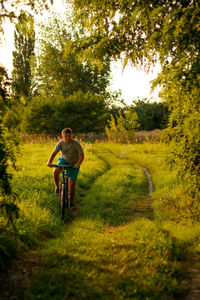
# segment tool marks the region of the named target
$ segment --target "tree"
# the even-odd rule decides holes
[[[17,242],[12,239],[11,235],[16,231],[14,220],[18,215],[19,210],[15,202],[15,198],[12,192],[10,181],[12,176],[9,174],[8,167],[11,160],[13,167],[15,164],[16,142],[12,134],[11,135],[4,123],[4,116],[5,108],[9,105],[10,101],[7,86],[8,86],[7,82],[7,74],[4,67],[0,67],[0,204],[1,224],[0,233],[1,241],[5,241],[1,244],[0,251],[0,266],[5,266],[8,262],[9,258],[13,255],[13,246],[16,246]],[[0,15],[0,33],[4,32],[3,31],[2,24],[5,18],[9,18],[11,22],[15,20],[18,16],[25,8],[30,7],[35,11],[42,9],[48,2],[44,0],[38,1],[30,0],[24,1],[16,0],[12,1],[11,7],[8,0],[2,0],[0,3],[1,10]],[[19,6],[22,4],[26,6],[22,8]],[[3,216],[5,222],[1,221],[3,221]]]
[[[80,62],[76,52],[76,44],[74,41],[74,35],[79,39],[79,33],[71,30],[69,26],[69,22],[63,20],[57,16],[49,19],[48,23],[41,26],[40,39],[38,42],[38,55],[36,56],[35,71],[35,82],[37,85],[37,90],[49,96],[60,94],[65,97],[67,97],[80,90],[85,93],[89,92],[104,95],[109,82],[110,74],[110,59],[104,59],[103,67],[100,71],[97,66],[92,66],[88,60]]]
[[[34,25],[34,21],[33,17],[26,15],[22,15],[18,20],[18,22],[15,27],[14,37],[15,51],[13,51],[13,62],[12,81],[12,85],[13,97],[18,100],[17,102],[21,101],[24,105],[28,101],[31,95],[31,91],[32,79],[30,63],[31,59],[34,54],[35,36]]]
[[[6,71],[3,66],[0,66],[0,92],[1,106],[2,110],[3,110],[5,106],[4,107],[3,102],[4,104],[8,104],[9,100],[9,89],[10,83],[8,75]]]
[[[4,217],[5,217],[7,221],[6,225],[8,230],[11,221],[12,224],[14,218],[18,216],[18,208],[15,204],[14,197],[13,199],[12,192],[10,182],[11,176],[8,170],[8,161],[12,161],[12,166],[15,166],[15,156],[16,148],[15,144],[3,122],[5,107],[9,102],[9,96],[7,92],[8,78],[7,74],[4,68],[0,66],[0,108],[1,106],[0,115],[0,205],[1,213],[4,213]],[[2,227],[1,230],[2,232]],[[0,253],[1,255],[1,250]]]
[[[164,103],[156,102],[151,102],[147,99],[145,98],[143,99],[133,100],[132,104],[131,106],[132,110],[136,112],[138,116],[138,120],[140,124],[140,130],[145,130],[150,131],[148,130],[161,129],[166,128],[168,121],[169,113],[167,109],[163,104]]]
[[[172,159],[176,164],[181,175],[185,178],[188,185],[188,189],[196,198],[200,189],[200,171],[199,166],[200,152],[200,117],[199,113],[200,109],[200,87],[199,80],[200,66],[199,62],[200,54],[200,29],[199,25],[200,13],[199,1],[195,0],[179,0],[173,1],[169,0],[151,1],[147,0],[129,1],[116,1],[112,0],[108,1],[88,0],[89,1],[73,0],[74,11],[77,19],[81,17],[84,25],[90,33],[80,44],[83,54],[92,56],[101,59],[106,53],[113,57],[118,58],[123,54],[125,65],[129,59],[135,65],[143,65],[147,68],[158,60],[163,69],[154,82],[153,87],[159,84],[162,88],[160,95],[165,102],[171,112],[169,126],[167,132],[168,140],[174,143],[175,151],[173,152]]]
[[[1,206],[8,207],[8,206],[2,204],[3,203],[5,204],[4,200],[6,199],[7,195],[11,195],[10,179],[11,177],[8,173],[8,160],[12,160],[14,165],[15,159],[15,148],[14,144],[15,144],[14,138],[10,135],[8,130],[4,123],[4,114],[7,106],[10,105],[10,98],[8,92],[8,76],[4,67],[2,65],[0,68],[0,142],[1,140],[0,147],[0,189],[1,195],[0,199],[1,201]],[[11,7],[8,0],[2,0],[0,3],[1,10],[0,15],[0,33],[3,33],[3,29],[2,27],[3,21],[7,18],[12,22],[17,19],[21,15],[22,20],[25,15],[24,12],[30,7],[35,13],[39,13],[43,8],[48,8],[49,1],[43,0],[38,1],[30,0],[24,1],[16,0],[12,1]],[[52,5],[53,1],[51,0],[50,2]]]

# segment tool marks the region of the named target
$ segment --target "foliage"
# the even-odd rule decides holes
[[[51,3],[52,4],[53,4],[53,0],[47,1],[49,0],[12,0],[12,3],[8,3],[11,1],[7,0],[1,0],[0,5],[1,12],[0,15],[0,33],[4,33],[4,31],[2,25],[6,18],[10,20],[10,22],[15,22],[16,19],[21,16],[24,15],[24,12],[30,11],[37,14],[41,12],[44,9],[49,9]]]
[[[5,142],[6,144],[6,128],[3,126],[2,121],[2,115],[1,118],[0,131],[1,135],[0,154],[1,165],[0,169],[1,179],[0,186],[1,194],[3,195],[12,193],[11,192],[11,190],[9,182],[10,176],[7,172],[8,165],[7,162],[8,157],[10,157],[6,150],[7,150],[6,147]],[[8,138],[8,135],[7,136]]]
[[[12,88],[13,96],[15,99],[17,104],[21,101],[24,105],[28,101],[31,95],[32,77],[31,72],[30,61],[34,53],[35,38],[34,23],[33,17],[25,14],[19,18],[18,17],[18,22],[15,26],[14,37],[15,50],[13,52],[13,59],[12,82]]]
[[[15,222],[19,215],[19,209],[16,203],[15,198],[12,192],[10,180],[11,180],[11,175],[8,169],[10,163],[15,168],[16,150],[16,145],[13,138],[11,133],[7,129],[4,125],[3,120],[5,106],[8,102],[8,96],[4,87],[4,76],[0,76],[0,91],[1,89],[0,104],[1,108],[0,115],[0,239],[1,243],[0,252],[0,267],[5,266],[5,262],[10,256],[12,252],[15,249],[16,243],[13,243],[13,236],[12,238],[13,229],[15,233]],[[1,72],[1,74],[5,75],[5,72]],[[7,245],[7,251],[5,246],[5,245]],[[13,245],[13,247],[10,246]]]
[[[14,154],[16,150],[14,143],[15,139],[11,139],[11,136],[6,127],[4,126],[3,121],[4,114],[5,110],[5,106],[9,103],[9,98],[6,89],[6,83],[4,82],[5,76],[7,77],[6,71],[2,68],[1,67],[0,86],[0,93],[1,91],[0,100],[0,108],[1,106],[0,115],[0,133],[1,137],[0,142],[0,175],[1,173],[0,180],[0,192],[3,198],[6,195],[10,195],[11,193],[10,180],[10,176],[8,172],[8,160],[10,160],[11,161],[13,166],[15,165],[15,156]]]
[[[108,105],[112,106],[110,98],[115,98],[116,102],[118,96],[106,91],[109,82],[110,66],[109,60],[105,60],[104,68],[100,70],[95,66],[91,66],[88,60],[80,63],[75,52],[74,35],[78,36],[78,31],[72,31],[69,27],[69,20],[63,20],[58,14],[40,26],[40,32],[36,43],[37,47],[36,51],[37,55],[31,57],[32,69],[28,76],[29,82],[23,82],[23,79],[26,74],[26,70],[22,70],[24,64],[20,64],[14,71],[13,89],[19,94],[21,84],[22,86],[22,97],[26,101],[27,94],[26,91],[30,91],[30,85],[32,90],[33,94],[37,95],[32,104],[26,106],[13,104],[14,111],[12,111],[12,107],[6,111],[5,124],[10,128],[16,128],[21,129],[28,133],[36,133],[58,134],[66,121],[66,116],[73,129],[82,132],[95,131],[93,132],[102,131],[106,123],[105,119],[108,117],[107,109]],[[33,41],[29,33],[35,34],[32,27],[32,20],[27,18],[26,22],[22,19],[22,24],[18,27],[23,33],[19,38],[25,41],[28,39],[28,43],[25,48],[20,47],[20,59],[26,62],[30,66],[30,56],[27,62],[25,49],[28,50],[29,40],[31,45]],[[54,117],[49,121],[49,113]],[[69,99],[69,95],[77,94]],[[81,119],[81,124],[76,121]],[[19,53],[15,53],[16,54],[19,59]],[[72,103],[74,98],[76,103]],[[27,37],[27,28],[29,29]],[[30,77],[32,71],[33,77]],[[64,98],[67,99],[65,104]],[[70,105],[72,109],[70,113]],[[101,94],[101,97],[96,96]],[[83,102],[85,98],[86,103]]]
[[[142,130],[146,130],[148,131],[156,129],[161,129],[166,128],[168,121],[169,113],[167,108],[166,108],[164,103],[156,102],[151,102],[148,99],[144,98],[145,99],[141,99],[133,100],[131,107],[137,114],[138,116],[138,121],[140,125],[139,129]]]
[[[27,133],[45,133],[49,135],[59,135],[63,128],[67,127],[71,127],[75,133],[90,132],[99,132],[104,131],[109,112],[106,101],[104,96],[96,95],[89,92],[85,93],[79,91],[72,95],[65,98],[61,96],[56,96],[52,98],[35,97],[32,101],[27,107],[24,113],[22,124],[22,130]]]
[[[168,139],[175,143],[176,150],[172,154],[172,160],[176,163],[181,175],[188,179],[188,190],[198,197],[200,175],[199,168],[199,120],[199,113],[200,108],[199,95],[200,88],[199,83],[199,75],[200,71],[199,58],[200,39],[199,18],[199,2],[187,0],[167,1],[113,1],[115,0],[106,1],[90,0],[86,1],[76,0],[72,2],[77,19],[82,17],[82,22],[90,34],[86,38],[81,41],[80,46],[83,51],[83,55],[91,55],[95,60],[100,59],[106,54],[116,58],[123,54],[125,65],[129,60],[134,64],[144,65],[148,68],[150,64],[159,61],[163,69],[155,81],[153,87],[159,85],[163,88],[160,95],[172,113],[170,119],[170,124],[167,132],[169,136]]]
[[[12,233],[16,234],[16,220],[19,216],[19,209],[16,204],[16,200],[11,188],[11,176],[9,170],[9,165],[15,167],[16,154],[17,150],[16,148],[17,142],[15,135],[6,128],[4,121],[4,114],[7,108],[10,104],[9,91],[8,87],[9,85],[7,73],[3,67],[0,67],[0,214],[0,264],[1,267],[6,265],[11,257],[16,254],[17,248],[17,240],[13,240],[16,238]],[[2,25],[6,17],[12,22],[19,16],[22,20],[25,17],[24,10],[30,8],[37,13],[43,8],[48,6],[49,1],[42,0],[40,1],[29,0],[27,1],[15,0],[11,3],[7,0],[2,0],[0,3],[1,10],[0,15],[0,33],[3,33]]]
[[[5,108],[5,112],[3,120],[5,127],[14,132],[15,132],[15,134],[19,133],[23,116],[24,114],[25,107],[23,103],[17,104],[14,99],[14,101],[11,101],[10,105]]]
[[[9,101],[9,91],[10,81],[7,73],[4,67],[0,65],[0,94],[1,108],[4,112],[5,104],[8,105]]]
[[[121,110],[116,117],[116,122],[115,119],[112,114],[111,116],[111,120],[108,120],[108,126],[106,126],[105,130],[109,140],[117,142],[128,142],[133,141],[134,135],[139,126],[138,121],[137,113],[132,111],[131,109],[128,109],[124,114],[123,116]]]
[[[38,45],[38,49],[35,61],[33,65],[34,71],[35,88],[37,93],[42,93],[48,96],[53,96],[60,95],[67,97],[80,90],[86,93],[90,91],[91,93],[104,95],[110,79],[110,59],[104,59],[103,67],[100,71],[97,66],[92,66],[88,60],[80,61],[77,55],[76,44],[74,41],[74,34],[78,40],[79,38],[79,32],[73,31],[69,23],[68,17],[64,20],[58,16],[54,16],[53,18],[49,18],[48,22],[41,25],[40,28],[39,38],[37,41]]]
[[[168,155],[168,160],[171,165],[177,165],[179,172],[179,177],[186,180],[187,192],[191,194],[199,200],[200,178],[200,128],[199,124],[200,124],[199,102],[199,98],[196,99],[197,105],[195,105],[197,109],[194,107],[189,107],[185,106],[185,110],[182,110],[182,107],[177,107],[172,113],[169,120],[170,121],[169,126],[163,133],[163,138],[171,143],[173,147],[169,156]],[[184,95],[182,99],[183,101]]]

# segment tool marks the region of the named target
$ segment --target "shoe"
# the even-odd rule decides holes
[[[56,187],[55,190],[55,195],[58,196],[59,196],[59,188]]]

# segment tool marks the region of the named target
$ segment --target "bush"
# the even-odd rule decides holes
[[[169,115],[169,111],[164,103],[151,102],[147,99],[145,98],[141,100],[140,99],[136,100],[134,100],[132,105],[131,108],[136,112],[138,116],[138,120],[140,124],[140,130],[145,130],[150,131],[156,129],[162,129],[167,127]]]
[[[6,127],[4,123],[4,117],[5,111],[9,103],[9,98],[6,92],[4,85],[4,77],[6,73],[4,69],[0,67],[0,104],[1,108],[0,113],[0,267],[5,266],[8,259],[12,254],[16,250],[11,250],[15,248],[15,242],[14,244],[14,248],[10,246],[14,243],[10,241],[12,240],[15,233],[15,220],[18,216],[19,209],[15,202],[15,198],[12,193],[11,184],[11,175],[8,170],[10,164],[15,168],[16,146],[17,143],[15,137]],[[11,235],[11,239],[9,238]]]
[[[20,129],[21,124],[23,115],[24,115],[24,107],[21,105],[13,105],[10,109],[8,106],[5,110],[4,121],[4,125],[10,130],[15,130],[19,131]]]
[[[119,142],[120,142],[124,143],[133,141],[134,135],[139,126],[138,121],[137,113],[132,111],[133,110],[129,109],[124,114],[123,116],[121,112],[116,116],[116,121],[112,114],[111,116],[111,120],[108,121],[108,126],[106,126],[105,130],[108,137],[110,141]]]
[[[32,134],[39,134],[43,133],[54,136],[60,134],[63,128],[67,127],[71,127],[74,132],[85,133],[93,131],[94,132],[100,132],[104,131],[104,130],[108,116],[108,110],[106,101],[104,96],[94,95],[89,92],[85,93],[79,91],[66,98],[59,96],[53,99],[45,99],[40,96],[34,98],[27,108],[22,122],[22,128],[25,133]]]

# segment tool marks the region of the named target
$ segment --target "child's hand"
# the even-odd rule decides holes
[[[79,168],[80,168],[80,164],[78,163],[77,162],[74,166],[74,167]]]
[[[48,162],[47,165],[48,167],[52,167],[52,163]]]

